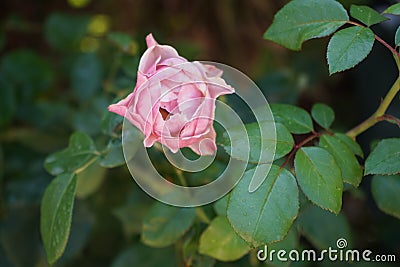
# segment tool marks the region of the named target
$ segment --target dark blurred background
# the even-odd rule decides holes
[[[0,242],[0,266],[47,266],[39,232],[39,208],[43,191],[52,178],[43,168],[43,161],[48,154],[67,146],[69,135],[76,130],[87,132],[101,145],[104,140],[104,126],[102,122],[107,105],[124,95],[134,87],[138,60],[145,48],[145,36],[152,32],[159,43],[172,45],[185,57],[191,60],[207,60],[221,62],[235,67],[254,79],[271,102],[295,104],[309,110],[313,103],[322,102],[332,106],[337,114],[334,128],[345,132],[372,114],[396,77],[396,68],[389,52],[377,43],[369,57],[354,70],[329,76],[325,58],[327,38],[306,42],[301,52],[290,51],[263,39],[263,34],[272,21],[274,15],[288,0],[193,0],[119,0],[115,1],[97,0],[1,0],[0,5]],[[79,186],[70,241],[66,253],[56,266],[130,266],[116,263],[126,245],[137,241],[141,217],[147,207],[136,203],[149,201],[132,181],[124,167],[105,172],[95,169],[96,177]],[[358,244],[362,246],[374,246],[383,251],[399,250],[400,235],[397,221],[378,211],[369,194],[369,179],[365,178],[358,195],[345,195],[344,209],[359,238]],[[386,123],[380,123],[358,138],[364,150],[369,151],[370,143],[377,138],[399,136],[399,127]],[[372,27],[382,38],[393,44],[394,34],[400,19],[393,17],[391,21]],[[398,1],[382,0],[342,0],[346,8],[351,4],[366,4],[380,10]],[[394,115],[400,115],[399,98],[388,112]],[[151,251],[139,246],[144,255],[151,255]]]

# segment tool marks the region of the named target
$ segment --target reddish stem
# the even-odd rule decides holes
[[[383,45],[395,55],[396,55],[399,60],[400,60],[400,55],[397,51],[396,49],[391,46],[385,41],[377,35],[375,34],[374,33],[374,38]],[[356,22],[352,21],[348,21],[347,23],[353,25],[362,27],[366,27],[365,26]]]
[[[286,158],[284,162],[281,164],[280,169],[284,168],[284,166],[288,164],[291,159],[296,153],[297,151],[305,145],[310,142],[316,138],[320,137],[321,135],[321,133],[315,132],[313,130],[313,134],[309,136],[302,141],[298,144],[295,145],[292,150]]]

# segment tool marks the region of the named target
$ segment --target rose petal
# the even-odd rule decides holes
[[[146,38],[146,43],[148,48],[152,47],[153,46],[158,45],[157,41],[156,41],[151,33],[147,35]]]
[[[150,46],[144,53],[141,59],[140,59],[138,71],[144,75],[149,77],[155,74],[157,70],[157,66],[160,62],[164,62],[168,59],[173,59],[177,62],[186,62],[187,60],[182,57],[180,57],[176,50],[172,47],[167,45],[158,45],[157,42],[154,46]],[[153,44],[151,39],[149,44]]]
[[[212,128],[211,128],[208,134],[199,139],[199,142],[194,143],[188,146],[194,151],[194,152],[202,156],[208,155],[212,155],[216,152],[217,148],[215,142],[216,137],[216,133],[214,129]]]
[[[206,75],[211,78],[212,77],[221,77],[223,73],[223,71],[216,67],[212,65],[206,64],[202,64],[203,68],[204,67]]]

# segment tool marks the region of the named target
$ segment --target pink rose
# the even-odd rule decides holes
[[[198,62],[188,62],[185,58],[181,57],[173,47],[165,45],[159,45],[150,33],[146,38],[148,48],[140,60],[137,77],[137,82],[133,92],[124,99],[117,103],[109,106],[108,110],[125,117],[145,134],[144,145],[149,148],[156,142],[162,143],[174,153],[183,147],[189,147],[196,153],[200,155],[211,155],[215,153],[216,149],[215,139],[216,135],[213,125],[216,98],[221,95],[234,93],[234,89],[223,80],[221,70],[213,66],[202,64]]]

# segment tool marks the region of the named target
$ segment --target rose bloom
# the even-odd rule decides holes
[[[115,104],[109,106],[108,110],[125,117],[145,135],[144,146],[151,147],[155,142],[159,142],[167,147],[175,154],[181,147],[189,147],[196,153],[200,155],[213,155],[217,148],[215,142],[216,134],[213,126],[216,98],[221,95],[234,93],[234,89],[221,78],[223,72],[216,67],[198,62],[190,62],[180,56],[173,47],[165,45],[159,45],[150,33],[146,38],[147,49],[140,60],[137,76],[137,82],[133,92],[124,99]]]

